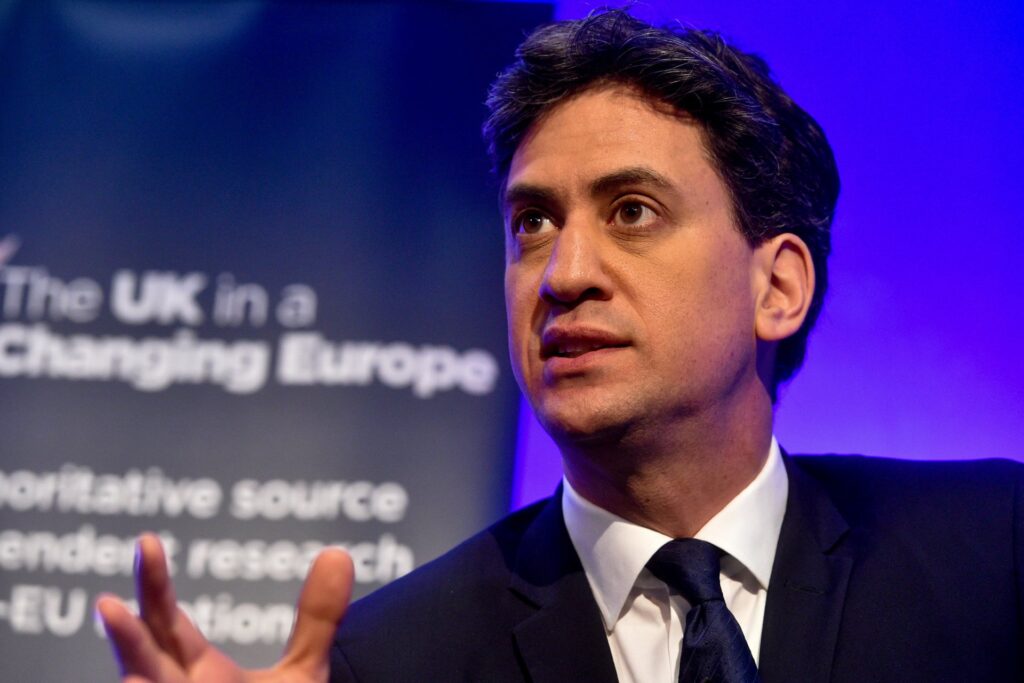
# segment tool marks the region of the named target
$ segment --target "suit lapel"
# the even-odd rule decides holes
[[[616,676],[601,617],[588,582],[564,525],[559,490],[523,535],[510,588],[537,610],[517,625],[513,633],[520,657],[533,683],[563,683],[572,679],[597,683],[615,683]]]
[[[849,527],[820,485],[802,470],[798,462],[787,456],[785,460],[789,479],[788,501],[770,581],[764,620],[759,667],[764,683],[799,681],[803,683],[824,683],[829,680],[852,561],[844,549],[842,541]]]

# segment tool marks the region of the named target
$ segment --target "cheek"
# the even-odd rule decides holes
[[[699,251],[690,252],[693,257],[680,261],[661,278],[656,290],[649,289],[639,299],[646,302],[646,317],[664,346],[678,353],[689,351],[689,356],[707,354],[714,358],[718,349],[724,350],[753,336],[754,322],[754,304],[748,263],[750,254],[742,250],[713,250],[704,258],[698,257]]]
[[[506,313],[510,334],[515,330],[516,325],[520,324],[523,312],[523,306],[524,300],[523,291],[523,285],[516,270],[511,266],[506,269],[504,289]]]
[[[512,362],[518,373],[518,367],[521,363],[525,363],[527,349],[529,345],[531,336],[531,321],[537,296],[524,279],[521,272],[513,266],[509,266],[506,270],[505,279],[505,300],[509,345]]]

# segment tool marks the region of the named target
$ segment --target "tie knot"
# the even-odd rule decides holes
[[[647,563],[647,568],[658,578],[677,591],[693,606],[714,600],[723,600],[720,579],[720,560],[721,550],[710,543],[696,539],[689,538],[672,540],[660,548]]]

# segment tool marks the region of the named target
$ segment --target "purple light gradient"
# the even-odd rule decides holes
[[[940,7],[908,2],[827,3],[798,0],[766,3],[650,2],[634,7],[636,15],[660,23],[677,18],[685,24],[719,30],[740,46],[764,56],[787,91],[823,125],[836,152],[843,184],[834,231],[831,289],[802,371],[781,396],[775,429],[782,445],[792,452],[854,452],[918,459],[1005,457],[1024,460],[1024,275],[1024,214],[1020,159],[1024,158],[1024,91],[1018,84],[1024,69],[1024,4],[1007,0],[981,4],[945,3]],[[513,497],[514,508],[550,494],[560,475],[559,454],[523,405]],[[592,10],[592,3],[560,2],[555,4],[557,18],[578,18]]]

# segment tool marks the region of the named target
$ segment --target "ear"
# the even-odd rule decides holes
[[[815,285],[815,272],[810,252],[805,242],[795,234],[783,233],[755,247],[758,291],[755,314],[755,334],[759,341],[766,342],[778,342],[796,333],[804,322],[811,303]]]

